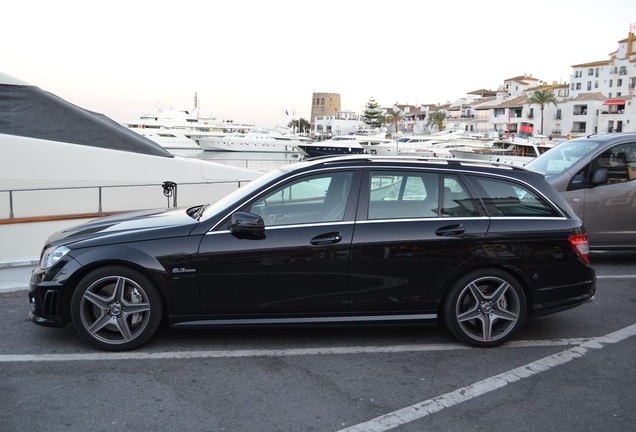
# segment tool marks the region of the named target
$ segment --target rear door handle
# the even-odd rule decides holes
[[[330,232],[332,233],[327,233],[319,235],[311,239],[310,242],[313,245],[317,245],[334,244],[339,242],[343,239],[341,233],[337,232]]]
[[[465,233],[465,227],[461,224],[451,224],[453,225],[448,225],[437,229],[434,233],[438,236],[457,236],[461,235]]]

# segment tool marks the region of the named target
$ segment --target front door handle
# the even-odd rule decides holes
[[[341,233],[337,232],[331,232],[329,233],[321,234],[311,239],[310,242],[313,245],[317,245],[334,244],[339,242],[343,239]]]
[[[465,233],[465,227],[461,224],[453,224],[438,228],[434,233],[439,236],[457,236],[461,235]]]

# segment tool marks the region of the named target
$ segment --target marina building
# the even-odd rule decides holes
[[[326,138],[336,135],[342,135],[354,132],[366,126],[362,120],[361,115],[349,110],[342,110],[340,94],[336,93],[313,93],[312,98],[311,121],[311,134],[319,139]]]
[[[504,84],[500,86],[493,97],[480,94],[470,94],[452,104],[447,111],[449,117],[446,127],[480,133],[516,133],[521,123],[533,123],[535,132],[554,137],[573,137],[606,132],[636,132],[636,106],[634,96],[636,85],[636,38],[632,30],[626,38],[618,42],[618,49],[611,53],[608,59],[573,65],[569,83],[546,82],[525,75],[504,80]],[[554,94],[559,105],[549,104],[543,107],[543,130],[541,130],[541,111],[539,105],[527,103],[527,99],[537,90],[548,90]]]

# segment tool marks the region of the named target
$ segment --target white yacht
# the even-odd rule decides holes
[[[484,160],[492,162],[496,162],[520,166],[524,166],[538,156],[556,145],[555,143],[536,140],[536,139],[516,138],[509,140],[494,140],[488,146],[481,148],[458,148],[449,150],[455,158]]]
[[[351,134],[345,135],[337,135],[327,140],[321,141],[307,142],[297,145],[303,155],[309,157],[315,157],[331,155],[352,154],[360,154],[365,152],[367,148],[371,148],[391,141],[385,138],[385,132],[369,133],[365,131],[362,131]]]
[[[372,155],[391,156],[401,155],[405,152],[412,152],[426,148],[434,141],[433,138],[413,135],[401,136],[394,140],[388,140],[370,145],[363,145],[365,152]]]
[[[114,212],[162,207],[187,206],[214,202],[242,184],[260,176],[262,172],[196,159],[175,156],[156,143],[132,131],[103,115],[83,109],[39,88],[5,74],[0,74],[0,127],[0,221],[0,237],[4,246],[14,253],[32,237],[40,220],[65,220],[67,224],[77,223],[77,216],[92,217]],[[45,239],[39,239],[34,255],[41,246]],[[25,226],[24,233],[17,226]],[[0,249],[0,261],[4,258]]]
[[[282,134],[278,131],[269,129],[261,130],[254,129],[246,133],[230,133],[226,135],[199,141],[199,145],[205,150],[216,151],[249,152],[267,152],[290,153],[296,153],[299,151],[297,146],[303,142],[295,136]]]
[[[85,110],[35,86],[0,72],[0,142],[0,260],[21,263],[35,262],[47,237],[53,232],[67,228],[102,215],[131,210],[140,210],[163,207],[184,207],[214,202],[243,184],[259,176],[262,172],[203,160],[176,156],[159,145],[101,114]]]
[[[253,125],[219,122],[214,118],[200,118],[198,107],[191,110],[168,110],[155,114],[150,113],[142,115],[139,119],[131,120],[122,123],[127,127],[137,133],[154,141],[166,149],[171,150],[177,149],[200,150],[202,146],[228,136],[229,131],[246,131],[252,129]]]

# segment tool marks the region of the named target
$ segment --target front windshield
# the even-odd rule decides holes
[[[601,142],[588,139],[583,139],[579,140],[566,141],[557,145],[533,160],[525,166],[528,169],[542,173],[547,176],[560,174],[576,163],[585,156],[599,147]]]

